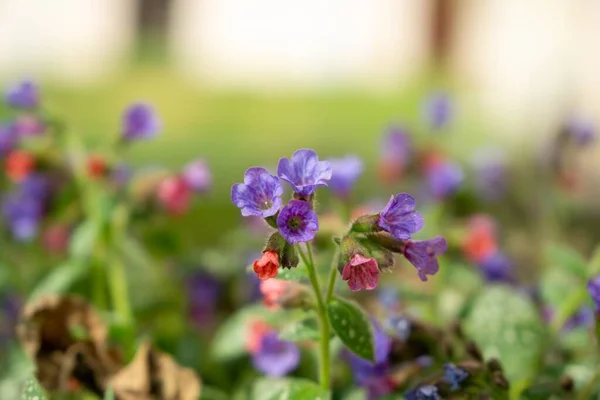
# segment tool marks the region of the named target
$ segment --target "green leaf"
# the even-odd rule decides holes
[[[86,273],[88,269],[86,263],[83,263],[76,260],[73,260],[50,271],[37,285],[33,290],[30,298],[33,299],[43,295],[63,293],[69,290],[73,283],[82,278]]]
[[[330,323],[332,327],[345,346],[359,356],[368,360],[374,361],[374,343],[372,327],[367,317],[361,308],[354,302],[347,301],[340,298],[335,298],[328,306],[327,310]]]
[[[115,400],[115,397],[114,392],[112,388],[112,386],[109,386],[106,392],[105,392],[103,400]]]
[[[498,358],[504,367],[507,377],[511,382],[511,388],[522,388],[534,378],[544,351],[546,338],[543,324],[537,311],[530,299],[515,290],[505,286],[490,286],[475,299],[470,312],[465,321],[465,331],[480,347],[486,358]]]
[[[22,394],[22,400],[46,400],[47,396],[35,378],[32,377],[27,380],[25,384]]]
[[[306,268],[304,264],[301,263],[295,268],[288,269],[284,268],[279,268],[277,277],[276,278],[281,280],[296,281],[300,281],[308,276]]]
[[[254,385],[252,396],[252,400],[326,400],[330,398],[329,392],[323,389],[315,383],[311,381],[303,379],[277,379],[266,378],[258,380]]]
[[[69,251],[72,258],[85,258],[89,256],[92,251],[100,233],[101,224],[97,220],[89,219],[78,226],[75,230],[71,238]]]
[[[293,322],[284,327],[280,333],[279,336],[281,339],[295,342],[302,341],[312,340],[317,341],[320,337],[318,325],[317,321],[314,317],[310,317],[302,320]]]
[[[575,250],[563,244],[558,244],[556,243],[545,247],[545,255],[546,261],[550,267],[558,267],[566,272],[573,274],[583,279],[588,279],[588,267],[584,258]]]

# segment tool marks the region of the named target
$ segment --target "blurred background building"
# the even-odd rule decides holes
[[[96,83],[131,63],[140,52],[154,47],[162,60],[192,85],[214,89],[237,89],[265,91],[318,90],[343,87],[370,91],[397,90],[424,70],[444,71],[446,76],[484,110],[485,116],[494,119],[506,134],[530,129],[535,132],[554,126],[568,113],[577,112],[600,116],[600,52],[595,44],[600,37],[600,2],[596,0],[306,0],[301,2],[209,0],[2,0],[0,4],[0,77],[6,79],[28,75],[42,76],[67,84]]]

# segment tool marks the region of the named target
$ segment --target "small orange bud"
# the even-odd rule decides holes
[[[254,272],[255,272],[260,280],[266,280],[273,277],[277,276],[278,270],[280,263],[279,259],[279,255],[276,251],[268,250],[263,253],[260,259],[255,261],[253,265]]]
[[[89,176],[96,179],[105,176],[108,170],[108,167],[105,159],[100,156],[96,155],[91,155],[87,161],[87,172]]]

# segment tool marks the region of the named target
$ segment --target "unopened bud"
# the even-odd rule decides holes
[[[378,220],[379,216],[377,214],[373,215],[365,215],[360,217],[353,222],[351,229],[352,232],[361,233],[372,233],[381,231],[378,225]]]
[[[286,242],[281,253],[281,266],[289,269],[297,267],[299,263],[299,257],[294,246],[287,243]]]

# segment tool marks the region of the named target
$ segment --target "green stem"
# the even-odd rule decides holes
[[[333,258],[329,277],[327,293],[326,297],[326,301],[328,304],[331,300],[335,289],[336,279],[338,275],[338,271],[337,267],[340,251],[339,247],[337,247]]]
[[[300,256],[307,267],[309,277],[317,302],[317,313],[319,322],[320,334],[320,339],[319,376],[319,380],[321,387],[325,390],[329,390],[330,386],[330,359],[329,348],[330,330],[326,306],[323,299],[317,274],[311,245],[307,242],[308,258],[304,253],[301,247],[297,245]]]
[[[107,309],[107,301],[105,289],[105,279],[106,279],[103,262],[102,261],[103,258],[101,252],[103,251],[98,247],[94,252],[92,262],[91,271],[92,277],[91,281],[92,287],[92,297],[93,303],[98,309],[105,310]]]
[[[597,370],[593,376],[590,380],[583,388],[577,397],[578,400],[584,400],[591,399],[593,393],[597,386],[600,381],[600,370]]]
[[[555,314],[550,324],[553,331],[556,333],[560,332],[560,331],[566,322],[585,302],[589,295],[585,287],[581,289],[574,292],[569,296],[567,297],[565,301]]]
[[[128,209],[122,204],[116,206],[111,221],[109,243],[110,248],[108,276],[109,289],[111,294],[111,299],[114,310],[121,322],[128,324],[133,321],[131,306],[129,300],[127,280],[125,268],[118,250],[119,243],[122,241],[128,220]]]

